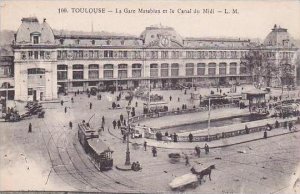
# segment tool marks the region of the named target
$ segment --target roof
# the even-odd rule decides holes
[[[44,19],[43,23],[39,23],[38,19],[34,17],[27,17],[29,18],[24,18],[21,20],[22,22],[16,34],[16,43],[21,44],[30,44],[32,43],[31,36],[33,34],[39,34],[40,36],[40,41],[38,41],[42,44],[53,44],[54,42],[54,37],[53,32],[51,28],[46,21],[46,19]]]
[[[272,30],[267,36],[264,41],[263,45],[265,46],[274,47],[274,46],[279,47],[296,47],[296,44],[294,40],[288,32],[287,29],[280,27],[275,24],[273,29]]]
[[[261,89],[254,88],[252,89],[250,89],[246,91],[242,92],[242,94],[248,94],[253,95],[258,94],[256,95],[263,94],[267,94],[267,92],[265,91],[259,90]]]
[[[101,139],[97,138],[91,138],[93,139],[89,139],[88,142],[91,147],[94,148],[95,151],[99,154],[101,153],[109,150],[113,152]]]

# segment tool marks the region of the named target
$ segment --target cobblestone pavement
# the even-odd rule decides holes
[[[196,158],[189,146],[185,149],[175,147],[172,149],[158,148],[158,157],[153,159],[150,148],[145,152],[141,146],[134,150],[131,145],[131,161],[139,161],[142,165],[143,169],[139,172],[130,171],[126,172],[115,169],[102,173],[98,172],[90,162],[77,140],[76,134],[77,130],[76,123],[90,119],[91,126],[97,128],[101,125],[101,117],[105,115],[105,130],[100,137],[113,151],[114,165],[125,163],[126,144],[122,143],[119,131],[112,129],[112,119],[118,119],[121,113],[127,118],[126,109],[113,110],[109,109],[114,96],[108,93],[103,93],[101,102],[94,97],[88,98],[84,94],[74,97],[75,103],[70,102],[70,96],[60,97],[66,101],[62,107],[59,103],[44,104],[46,114],[44,119],[34,118],[15,123],[0,122],[0,134],[1,138],[0,151],[0,186],[1,190],[60,190],[93,191],[124,192],[171,192],[168,183],[176,177],[188,173],[191,166],[200,167],[215,164],[217,169],[212,171],[212,178],[210,182],[206,176],[204,183],[194,189],[187,189],[186,192],[206,193],[290,193],[299,188],[297,181],[299,177],[299,163],[300,133],[290,133],[285,135],[228,147],[212,149],[207,156],[202,152],[200,158]],[[187,153],[190,157],[190,166],[185,166],[185,162],[182,158],[179,163],[171,164],[167,155],[172,152]],[[27,133],[29,122],[33,125],[33,133]],[[172,92],[173,96],[183,96],[181,91]],[[142,112],[141,101],[138,102],[137,112]],[[73,130],[68,127],[68,121],[73,121]],[[127,103],[121,100],[120,105],[125,107]],[[89,110],[89,102],[93,102],[93,107]],[[64,113],[64,106],[68,107],[67,113]],[[168,92],[163,92],[167,97]]]

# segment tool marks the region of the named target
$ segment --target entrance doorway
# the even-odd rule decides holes
[[[43,92],[40,92],[40,101],[43,101]]]
[[[33,90],[33,101],[36,101],[37,99],[37,94],[36,90]]]

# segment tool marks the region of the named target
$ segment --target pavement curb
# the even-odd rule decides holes
[[[131,165],[129,166],[123,166],[121,167],[120,165],[116,165],[115,167],[117,170],[124,171],[129,171],[133,170],[131,169]]]
[[[243,141],[235,143],[225,145],[215,146],[210,147],[210,149],[214,149],[226,147],[237,145],[250,142],[261,140],[262,140],[266,139],[262,137],[261,138],[257,138],[245,141]],[[184,148],[180,147],[176,148],[172,148],[160,146],[156,146],[154,147],[162,149],[166,149],[173,150],[171,149],[188,150],[194,150],[194,148]],[[269,135],[267,139],[274,137],[290,134],[300,132],[300,131],[294,131],[290,132],[287,132],[270,136]],[[115,135],[108,129],[108,132],[113,136],[117,138],[122,140],[123,139]],[[143,146],[143,144],[142,143],[130,142],[129,143],[131,144],[135,143],[141,146]],[[148,145],[146,146],[148,147],[152,147],[154,146]],[[201,149],[203,149],[202,147]]]

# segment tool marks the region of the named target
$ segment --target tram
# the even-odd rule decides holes
[[[80,143],[85,151],[89,156],[91,160],[94,165],[98,170],[103,171],[112,169],[113,165],[113,160],[112,155],[113,151],[99,139],[95,140],[92,139],[97,138],[99,137],[99,133],[89,127],[84,123],[80,123],[79,125],[78,123],[78,138]]]

